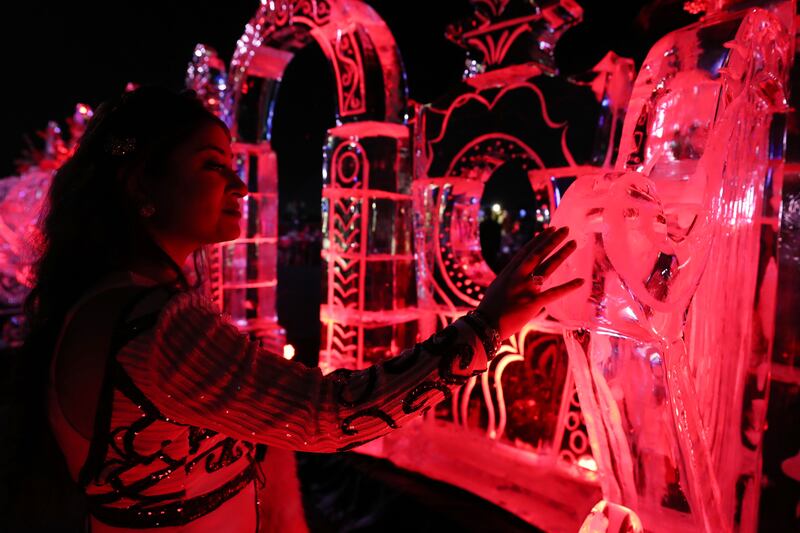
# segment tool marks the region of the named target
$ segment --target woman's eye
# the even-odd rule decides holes
[[[231,169],[226,165],[221,163],[213,162],[207,162],[206,167],[212,170],[217,170],[226,171]]]

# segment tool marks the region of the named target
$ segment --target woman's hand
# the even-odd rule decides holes
[[[505,339],[522,329],[531,319],[540,313],[546,304],[559,298],[583,284],[583,280],[578,278],[551,288],[545,291],[541,291],[543,283],[576,248],[576,242],[571,240],[552,253],[565,240],[569,230],[565,227],[557,230],[549,228],[535,237],[518,252],[487,289],[486,294],[477,309],[498,331],[501,339]]]

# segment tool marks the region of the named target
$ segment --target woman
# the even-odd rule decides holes
[[[329,375],[270,354],[235,328],[196,287],[191,287],[179,266],[205,245],[237,238],[245,185],[232,169],[231,136],[225,125],[190,95],[178,95],[157,88],[141,88],[100,107],[73,157],[54,175],[42,229],[44,247],[36,269],[36,283],[27,303],[32,329],[28,342],[39,357],[39,378],[50,376],[46,391],[48,419],[71,475],[87,495],[91,531],[123,531],[157,527],[164,531],[253,531],[257,526],[255,444],[312,452],[346,451],[403,426],[473,375],[485,370],[500,341],[519,329],[547,303],[580,285],[578,279],[541,293],[541,283],[575,249],[572,241],[559,248],[567,231],[548,231],[528,244],[490,286],[479,308],[439,333],[394,358],[362,371],[339,370]]]

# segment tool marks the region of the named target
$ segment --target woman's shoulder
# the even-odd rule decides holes
[[[185,295],[169,285],[159,285],[137,277],[129,272],[114,272],[104,277],[87,290],[70,308],[62,325],[62,335],[76,329],[82,330],[86,327],[92,328],[92,323],[103,322],[114,322],[118,319],[134,318],[141,315],[160,311],[168,306],[176,304],[185,305]]]

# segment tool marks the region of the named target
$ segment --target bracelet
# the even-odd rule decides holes
[[[477,310],[471,310],[463,317],[466,323],[471,327],[482,342],[487,358],[490,362],[495,357],[502,343],[498,330],[490,325],[489,321]]]

